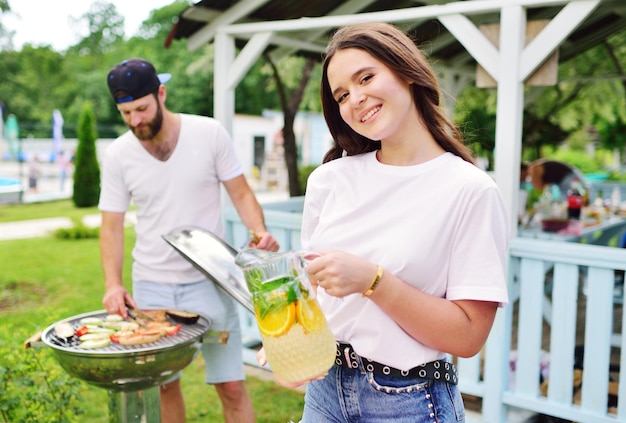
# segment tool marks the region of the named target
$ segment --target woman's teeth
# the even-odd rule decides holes
[[[380,110],[380,107],[376,107],[368,112],[361,120],[361,122],[364,122],[370,118],[376,113]]]

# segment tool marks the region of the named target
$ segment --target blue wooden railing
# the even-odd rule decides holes
[[[626,381],[618,370],[626,360],[626,338],[622,337],[621,329],[626,323],[626,316],[621,313],[622,301],[623,273],[626,269],[626,249],[531,239],[515,238],[510,242],[509,259],[509,291],[512,305],[499,310],[490,337],[481,353],[469,359],[452,358],[459,366],[461,393],[482,399],[482,412],[479,422],[508,423],[510,408],[515,408],[577,422],[588,423],[626,422],[626,400],[610,410],[607,405],[611,393],[626,399]],[[283,202],[263,205],[267,227],[280,242],[283,250],[299,248],[302,201],[300,197]],[[247,231],[232,208],[225,209],[227,241],[240,246],[247,238]],[[254,318],[242,306],[243,335],[249,346],[260,342]],[[575,370],[575,351],[578,345],[584,347],[582,384],[579,380],[580,372]],[[542,359],[547,353],[549,357],[548,369],[543,369],[546,377],[542,386]],[[246,361],[255,364],[254,350],[245,353]]]

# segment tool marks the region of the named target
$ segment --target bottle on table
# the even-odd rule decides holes
[[[619,212],[621,201],[621,195],[620,190],[616,185],[613,189],[611,196],[611,212],[614,214],[619,214]]]
[[[579,180],[576,179],[572,181],[570,189],[568,191],[567,195],[568,215],[568,219],[580,220],[582,208],[584,202]]]

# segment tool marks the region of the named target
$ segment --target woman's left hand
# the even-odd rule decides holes
[[[310,261],[306,269],[309,274],[311,283],[324,289],[327,294],[340,298],[355,293],[361,294],[367,290],[376,274],[377,270],[377,264],[365,260],[358,257],[342,251],[330,250],[328,251],[317,251],[321,256]]]

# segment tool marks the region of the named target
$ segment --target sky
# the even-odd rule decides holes
[[[97,0],[8,0],[12,13],[2,14],[2,23],[6,29],[14,31],[13,42],[15,50],[20,50],[25,43],[30,43],[36,46],[51,45],[54,50],[60,52],[77,43],[81,37],[70,25],[70,17],[79,18],[88,11],[90,7]],[[151,11],[172,3],[175,0],[101,0],[114,4],[119,14],[125,18],[125,35],[128,39],[136,34],[142,22],[148,18]]]

